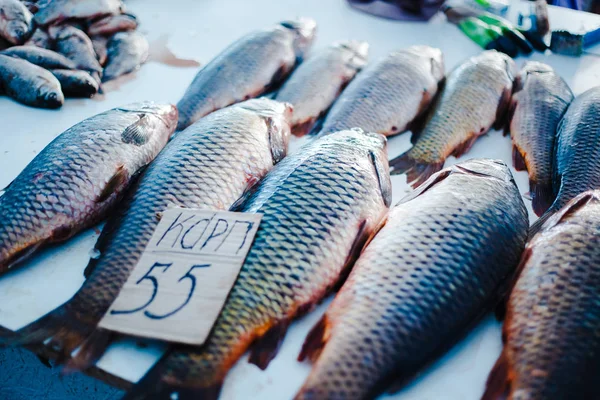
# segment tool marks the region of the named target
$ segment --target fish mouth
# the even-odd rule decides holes
[[[63,97],[62,93],[55,92],[53,91],[49,91],[44,94],[43,97],[44,104],[49,108],[53,108],[54,109],[59,108],[63,105],[64,101],[64,97]]]
[[[28,27],[24,23],[20,21],[9,21],[7,32],[10,32],[10,41],[15,44],[21,44],[29,38],[30,34]]]
[[[280,22],[279,25],[294,32],[296,34],[296,38],[294,41],[294,46],[297,58],[301,60],[307,50],[312,44],[316,35],[317,24],[314,19],[302,17],[295,20],[288,20]]]

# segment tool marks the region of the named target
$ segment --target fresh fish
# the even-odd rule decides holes
[[[387,136],[399,133],[412,128],[411,124],[427,109],[438,91],[438,87],[444,76],[444,65],[442,52],[438,49],[427,46],[413,46],[406,49],[394,52],[375,63],[366,67],[348,86],[333,106],[323,123],[321,134],[325,134],[354,127],[359,127],[368,131],[377,132]]]
[[[600,188],[600,135],[600,86],[597,86],[576,97],[568,108],[559,124],[555,148],[553,176],[553,189],[557,194],[553,203],[543,216],[534,223],[530,229],[531,235],[537,232],[548,218],[563,207],[575,196],[586,191]]]
[[[240,211],[263,214],[262,221],[246,260],[206,343],[201,347],[178,346],[171,350],[134,388],[126,399],[216,399],[227,372],[252,344],[250,362],[264,369],[274,357],[292,319],[308,311],[336,285],[386,213],[391,199],[391,186],[387,166],[386,141],[384,136],[353,130],[335,133],[309,143],[275,167],[239,207]]]
[[[272,28],[251,33],[231,45],[200,70],[177,105],[180,113],[180,119],[177,130],[183,129],[204,116],[216,110],[246,99],[259,96],[272,88],[284,80],[311,45],[315,35],[316,25],[315,20],[303,18],[295,21],[285,21]]]
[[[573,99],[573,95],[567,83],[549,66],[540,62],[528,61],[524,66],[515,80],[515,90],[512,98],[511,119],[509,127],[513,144],[513,162],[516,170],[528,170],[533,210],[537,215],[541,215],[552,203],[554,196],[552,185],[552,171],[553,155],[557,126],[568,106]]]
[[[597,241],[600,236],[600,191],[590,191],[579,195],[553,216],[527,246],[521,262],[521,272],[508,301],[506,318],[503,328],[504,348],[489,377],[483,400],[520,399],[553,400],[600,399],[600,385],[598,378],[600,371],[600,287],[600,248]]]
[[[102,16],[119,14],[123,12],[125,7],[121,0],[49,0],[51,1],[38,2],[39,11],[35,15],[35,20],[38,25],[43,26],[54,24],[58,24],[66,20],[76,19],[87,20],[95,19]]]
[[[69,368],[84,368],[100,356],[110,341],[110,333],[101,329],[93,331],[114,300],[139,258],[159,221],[159,216],[165,209],[175,206],[226,210],[286,154],[289,135],[290,106],[267,99],[256,99],[220,111],[179,132],[148,168],[116,214],[107,223],[96,245],[100,258],[91,260],[86,270],[87,280],[70,301],[19,332],[22,342],[43,342],[51,338],[51,345],[67,356],[89,336],[89,340],[83,344]]]
[[[118,32],[134,30],[136,29],[138,25],[137,18],[131,14],[123,14],[119,15],[111,15],[94,22],[88,27],[87,32],[89,36],[99,35],[110,36]]]
[[[34,31],[32,36],[23,45],[39,47],[46,49],[51,49],[52,46],[50,38],[47,32],[39,28]]]
[[[62,55],[51,50],[32,46],[15,46],[1,52],[1,54],[22,59],[46,69],[68,69],[73,70],[77,68],[75,63],[71,60]]]
[[[23,44],[32,34],[34,30],[33,20],[33,16],[24,4],[17,0],[0,0],[0,36],[15,45]]]
[[[39,8],[37,4],[37,0],[31,1],[25,1],[21,0],[21,1],[31,13],[34,14],[39,11]]]
[[[27,61],[0,54],[0,88],[8,95],[20,103],[35,107],[55,109],[62,106],[64,102],[64,97],[58,80],[48,71]]]
[[[0,272],[5,272],[45,244],[66,240],[77,232],[98,222],[110,212],[134,175],[154,158],[163,147],[174,130],[178,112],[173,105],[144,102],[113,109],[84,120],[65,131],[49,144],[6,189],[0,201]]]
[[[294,105],[294,112],[292,133],[300,136],[309,132],[319,118],[325,114],[344,88],[366,64],[368,55],[368,43],[356,41],[346,41],[333,44],[311,57],[300,65],[283,85],[275,97],[278,101],[285,101]]]
[[[138,32],[134,31],[130,32],[121,32],[117,33],[108,41],[107,48],[107,60],[103,75],[104,82],[114,79],[120,76],[137,70],[147,60],[149,53],[149,44],[145,36]]]
[[[90,37],[94,51],[97,57],[98,62],[103,67],[106,63],[108,55],[108,51],[107,47],[109,39],[103,36],[94,36]]]
[[[500,52],[489,50],[469,59],[457,67],[448,77],[443,90],[422,131],[411,149],[390,162],[392,175],[407,173],[407,181],[415,187],[424,182],[429,176],[443,168],[446,158],[452,155],[458,157],[467,152],[479,136],[483,135],[492,127],[497,129],[504,125],[510,101],[516,66],[512,58]]]
[[[322,318],[310,332],[303,346],[299,359],[310,358],[316,363],[295,400],[320,399],[371,399],[391,386],[399,387],[461,338],[485,312],[491,310],[500,297],[503,284],[517,265],[527,237],[528,217],[520,193],[507,166],[498,160],[473,159],[448,168],[438,173],[392,209],[384,226],[360,256],[348,279]]]
[[[99,91],[99,86],[97,82],[88,72],[77,70],[54,69],[49,71],[57,78],[60,83],[62,91],[66,97],[82,97],[89,98],[94,96]]]
[[[50,36],[55,42],[56,51],[75,62],[78,69],[84,70],[90,72],[94,78],[99,80],[102,68],[98,61],[91,41],[87,35],[81,30],[69,25],[64,25],[60,26],[52,26],[49,31]]]

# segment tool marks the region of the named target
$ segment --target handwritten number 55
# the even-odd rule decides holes
[[[196,277],[191,273],[198,268],[205,268],[210,267],[210,264],[193,265],[177,282],[181,282],[184,280],[189,279],[191,284],[185,302],[173,310],[167,313],[161,315],[152,313],[152,312],[144,309],[148,308],[154,301],[159,289],[159,283],[157,277],[151,274],[155,269],[162,268],[164,274],[172,264],[172,263],[165,264],[156,262],[158,263],[153,264],[146,274],[135,283],[138,285],[145,280],[149,280],[153,286],[153,290],[150,298],[144,305],[128,310],[111,310],[110,315],[131,314],[144,310],[144,315],[149,318],[154,319],[164,319],[178,312],[188,304],[192,297],[196,286]]]

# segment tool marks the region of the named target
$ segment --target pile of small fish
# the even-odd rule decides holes
[[[600,370],[600,269],[600,190],[600,134],[600,86],[575,97],[565,82],[547,64],[527,62],[519,73],[512,58],[492,50],[466,60],[445,77],[442,51],[424,45],[396,51],[369,65],[367,43],[341,40],[309,56],[316,30],[316,22],[305,17],[252,33],[237,41],[200,70],[178,104],[137,103],[107,111],[71,127],[46,147],[7,188],[0,201],[0,272],[11,270],[46,244],[60,242],[103,219],[108,218],[86,270],[86,282],[68,302],[1,341],[6,345],[47,344],[70,371],[92,367],[119,334],[97,327],[135,267],[164,210],[170,207],[204,208],[262,214],[262,222],[239,275],[206,342],[200,347],[172,344],[166,354],[124,398],[129,399],[217,399],[230,368],[249,350],[249,361],[264,370],[275,356],[291,322],[310,310],[336,287],[342,287],[325,313],[307,337],[297,359],[313,361],[312,371],[294,399],[368,399],[402,386],[464,336],[490,310],[506,316],[503,351],[490,376],[483,400],[599,398],[600,388],[595,379]],[[508,166],[497,159],[470,159],[444,169],[446,158],[466,153],[481,134],[504,127],[512,138],[515,168],[528,170],[534,211],[543,217],[530,229],[525,205]],[[412,130],[413,148],[388,162],[386,137]],[[415,190],[392,207],[391,175],[405,172]],[[310,141],[287,157],[290,136],[312,133]]]
[[[0,0],[0,61],[0,86],[7,95],[26,105],[44,108],[58,108],[63,105],[65,97],[92,97],[101,90],[101,84],[136,70],[148,59],[149,45],[145,37],[136,30],[138,23],[134,15],[127,13],[121,0],[86,1],[72,0],[35,1]]]

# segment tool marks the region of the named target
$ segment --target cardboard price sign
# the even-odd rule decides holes
[[[261,220],[262,215],[218,211],[187,209],[171,209],[164,212],[160,222],[139,261],[114,302],[99,324],[103,328],[132,335],[195,345],[199,345],[204,342],[218,316],[243,264]]]

